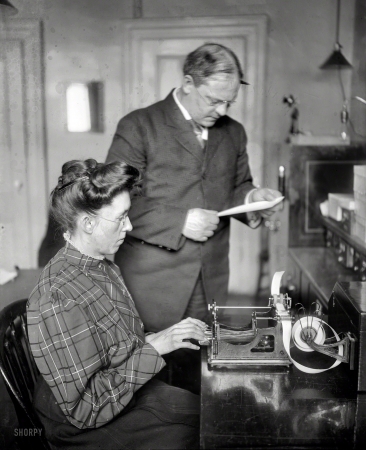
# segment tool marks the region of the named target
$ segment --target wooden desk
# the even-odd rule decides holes
[[[308,375],[293,367],[286,369],[265,368],[261,369],[231,368],[220,368],[208,369],[206,348],[202,348],[201,411],[201,449],[244,448],[301,449],[306,448],[327,449],[362,448],[366,441],[366,394],[356,394],[355,383],[350,379],[348,368],[343,364],[334,369],[315,375]]]

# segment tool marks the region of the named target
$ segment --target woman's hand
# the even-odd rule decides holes
[[[157,333],[150,334],[146,336],[146,342],[152,345],[159,354],[162,355],[169,353],[180,348],[188,348],[198,350],[200,347],[191,343],[188,339],[194,339],[198,341],[206,340],[204,333],[207,327],[205,323],[197,319],[188,318],[168,328]]]

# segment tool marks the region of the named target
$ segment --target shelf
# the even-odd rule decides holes
[[[352,236],[341,228],[335,220],[321,216],[320,220],[322,224],[327,228],[335,233],[340,237],[347,243],[352,246],[355,250],[361,254],[366,256],[366,243],[360,239],[354,236]]]
[[[320,146],[346,146],[351,144],[349,136],[345,139],[339,136],[322,136],[304,135],[298,134],[300,135],[290,135],[290,143],[294,145]]]
[[[321,303],[327,307],[328,302],[335,284],[338,281],[358,281],[358,274],[351,269],[347,269],[337,262],[333,249],[324,247],[293,247],[289,249],[289,256],[296,264],[300,269],[303,274],[311,284]]]

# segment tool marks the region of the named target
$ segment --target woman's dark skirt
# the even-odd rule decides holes
[[[199,449],[199,397],[188,391],[168,385],[161,381],[153,379],[138,391],[124,410],[109,423],[97,429],[79,429],[70,423],[58,405],[49,387],[41,375],[34,394],[34,404],[45,429],[46,436],[50,444],[51,448],[72,450],[76,449],[91,450],[138,450],[148,449],[152,450],[169,449]]]

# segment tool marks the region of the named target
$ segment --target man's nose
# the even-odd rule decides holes
[[[222,103],[217,106],[216,111],[220,116],[223,116],[227,114],[228,107],[228,103]]]
[[[133,227],[129,217],[127,217],[124,229],[124,231],[132,231]]]

